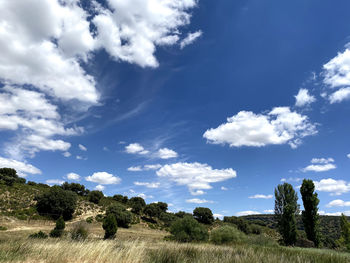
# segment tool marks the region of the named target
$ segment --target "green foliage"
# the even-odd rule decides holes
[[[0,231],[6,231],[7,229],[7,227],[1,226],[0,227]]]
[[[282,185],[278,185],[275,191],[275,215],[277,222],[279,231],[283,239],[283,243],[286,245],[294,245],[297,240],[297,236],[296,221],[295,216],[298,212],[298,205],[297,203],[298,197],[291,184],[285,183]]]
[[[316,247],[319,247],[320,243],[319,220],[318,211],[318,207],[319,201],[317,193],[314,193],[315,187],[313,181],[304,179],[302,185],[300,189],[300,194],[301,192],[304,207],[304,211],[302,211],[302,219],[307,237],[307,239],[313,241]]]
[[[106,216],[107,216],[111,214],[115,217],[117,224],[119,227],[128,228],[132,220],[132,214],[128,211],[122,205],[118,204],[114,204],[110,206],[109,206],[106,211]]]
[[[86,239],[88,237],[89,233],[89,229],[87,223],[83,221],[81,221],[74,224],[72,229],[70,233],[71,233],[71,237],[73,240],[82,241]]]
[[[57,186],[53,186],[46,192],[41,195],[36,197],[35,199],[37,202],[36,207],[39,214],[49,216],[54,219],[58,219],[62,215],[65,221],[71,219],[75,210],[77,202],[77,195],[70,191],[64,191],[61,187]]]
[[[346,218],[344,214],[341,215],[341,220],[340,224],[341,228],[341,236],[338,242],[341,246],[343,246],[348,250],[350,250],[350,224],[348,220]]]
[[[170,225],[178,219],[174,214],[170,213],[161,213],[159,217],[159,219],[163,222],[166,227],[172,226]]]
[[[0,168],[0,183],[1,181],[5,184],[9,186],[13,186],[15,182],[16,183],[25,184],[26,180],[23,178],[19,178],[15,169],[9,168]]]
[[[133,198],[129,199],[128,204],[132,209],[132,212],[136,214],[140,214],[140,213],[146,205],[146,204],[143,198],[139,197],[131,197]]]
[[[100,191],[95,190],[90,192],[89,192],[88,196],[88,200],[93,203],[98,204],[100,200],[104,197],[103,193]]]
[[[244,219],[239,217],[231,216],[232,217],[225,216],[223,220],[226,223],[234,224],[238,229],[246,234],[249,234],[250,232],[250,228],[248,222]]]
[[[186,216],[191,216],[192,218],[192,214],[190,213],[189,213],[182,211],[177,211],[179,212],[175,213],[175,217],[176,216],[180,218],[184,218]]]
[[[158,205],[156,204],[158,203],[152,203],[147,205],[146,205],[143,210],[143,213],[148,216],[152,218],[154,217],[158,218],[160,215],[162,211]]]
[[[86,222],[90,224],[93,223],[93,217],[88,217],[87,219],[86,217]]]
[[[113,199],[118,202],[125,204],[129,203],[128,202],[128,198],[129,197],[125,196],[119,194],[117,194],[113,196]]]
[[[95,220],[98,222],[103,222],[104,216],[102,214],[98,214],[95,216]]]
[[[215,244],[237,243],[244,241],[246,237],[244,233],[240,231],[235,227],[227,225],[225,225],[211,231],[210,236],[210,241],[214,243]]]
[[[29,234],[29,238],[44,239],[48,238],[48,235],[45,233],[41,231],[39,231],[39,232],[31,234],[30,236]]]
[[[77,183],[70,183],[66,182],[61,185],[61,188],[64,190],[75,192],[77,195],[82,196],[86,196],[89,192],[89,190],[84,188],[86,187],[85,186]]]
[[[259,225],[253,224],[252,223],[249,227],[250,232],[251,234],[260,235],[262,233],[262,229]]]
[[[50,233],[50,237],[52,237],[57,238],[62,236],[64,232],[65,227],[65,223],[63,218],[62,216],[56,221],[56,225],[55,227]]]
[[[168,204],[164,202],[158,202],[156,203],[155,203],[159,208],[161,211],[161,212],[165,213],[168,209]]]
[[[108,214],[106,218],[104,219],[103,224],[103,228],[105,231],[104,239],[112,239],[114,238],[117,231],[117,222],[115,216],[112,214]]]
[[[198,207],[194,209],[193,213],[193,217],[199,222],[205,224],[211,224],[214,222],[214,218],[212,212],[209,208],[202,207]]]
[[[179,219],[173,223],[170,229],[170,233],[172,234],[172,238],[177,241],[183,242],[202,241],[207,241],[208,239],[208,230],[192,217],[185,217],[181,219]]]

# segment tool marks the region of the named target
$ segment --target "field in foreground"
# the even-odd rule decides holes
[[[37,221],[27,222],[5,217],[0,218],[0,223],[9,229],[5,231],[0,231],[0,262],[24,262],[28,263],[45,262],[53,263],[68,262],[80,263],[97,262],[101,263],[114,262],[122,263],[141,262],[162,262],[166,263],[179,262],[215,262],[225,263],[230,262],[248,263],[257,262],[273,263],[277,262],[290,263],[288,262],[341,263],[350,262],[350,254],[331,250],[292,248],[277,246],[273,246],[245,244],[225,246],[217,246],[210,244],[181,244],[163,240],[168,233],[164,231],[151,229],[142,224],[133,225],[128,229],[118,229],[116,241],[103,241],[103,231],[100,223],[90,224],[90,236],[85,242],[72,241],[67,237],[60,239],[50,239],[41,240],[28,238],[29,234],[42,230],[47,232],[55,226],[53,222]],[[67,223],[67,231],[71,228],[71,223]]]

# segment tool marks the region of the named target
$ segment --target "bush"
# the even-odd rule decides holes
[[[48,238],[48,235],[45,233],[41,231],[39,231],[39,232],[31,234],[30,236],[29,234],[29,238],[45,239]]]
[[[235,225],[238,229],[246,234],[248,234],[250,233],[250,229],[249,225],[245,219],[233,216],[229,217],[225,216],[223,221],[226,223],[230,223]]]
[[[148,216],[152,218],[154,217],[158,218],[160,215],[162,211],[160,207],[155,203],[151,203],[151,204],[146,205],[144,209],[143,208],[143,213]]]
[[[81,221],[79,222],[74,224],[72,229],[70,233],[71,233],[71,238],[74,240],[82,241],[86,239],[88,237],[89,233],[89,229],[87,223],[83,221]]]
[[[103,193],[100,191],[95,191],[97,190],[89,192],[88,196],[88,200],[93,203],[98,204],[100,200],[104,197]]]
[[[9,168],[0,168],[0,181],[3,181],[6,185],[11,186],[15,183],[25,184],[26,180],[23,178],[19,178],[15,169]]]
[[[1,226],[0,227],[0,231],[6,231],[7,229],[7,227]]]
[[[85,196],[87,195],[89,191],[86,188],[85,190],[85,186],[77,183],[70,183],[66,182],[61,185],[61,187],[64,191],[65,190],[74,192],[79,195],[81,196]]]
[[[36,197],[35,199],[37,202],[36,206],[37,210],[40,215],[48,215],[54,219],[58,219],[61,215],[65,221],[71,219],[75,210],[77,201],[77,195],[70,191],[66,191],[62,189],[58,186],[53,186],[46,192],[41,195]]]
[[[88,217],[87,219],[86,217],[86,222],[90,224],[93,222],[93,217]]]
[[[50,237],[57,238],[62,236],[65,228],[65,223],[63,218],[62,216],[56,221],[56,225],[55,227],[50,233]]]
[[[214,222],[214,218],[212,212],[209,208],[202,207],[198,207],[194,209],[193,214],[194,218],[199,222],[205,224],[211,224]]]
[[[250,225],[250,232],[251,234],[260,235],[262,232],[261,227],[255,224],[251,224],[253,225]]]
[[[124,195],[116,194],[118,195],[114,195],[113,198],[115,201],[125,204],[127,204],[128,200],[128,197],[126,196],[122,196]]]
[[[164,224],[167,227],[171,226],[171,224],[177,220],[177,218],[174,214],[168,213],[164,212],[166,213],[161,213],[160,217],[159,218]]]
[[[170,229],[170,233],[172,234],[172,239],[182,242],[203,241],[209,240],[208,239],[208,232],[206,228],[197,222],[194,218],[190,217],[185,217],[182,219],[180,219],[173,223]]]
[[[210,236],[210,241],[216,244],[236,243],[241,242],[245,240],[245,236],[243,232],[239,231],[236,227],[226,225],[215,229],[211,231]]]
[[[104,216],[102,214],[98,214],[95,216],[95,220],[98,222],[103,222]]]
[[[132,214],[128,211],[122,205],[116,204],[112,204],[114,205],[109,206],[106,211],[106,216],[107,216],[111,214],[115,217],[118,227],[128,228],[132,220]]]
[[[299,237],[296,242],[295,245],[295,246],[299,247],[308,248],[314,248],[315,246],[314,242],[303,237]]]
[[[136,214],[140,214],[140,213],[146,205],[146,204],[143,198],[139,197],[133,197],[128,201],[128,205],[132,208],[132,212]]]
[[[117,231],[117,222],[114,215],[113,214],[109,214],[104,220],[103,224],[103,228],[105,231],[104,239],[112,239],[114,238]]]

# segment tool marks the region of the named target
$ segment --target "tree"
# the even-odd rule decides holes
[[[23,184],[27,181],[23,178],[19,178],[15,169],[9,168],[0,168],[0,181],[3,181],[6,185],[11,186],[15,183],[19,183]]]
[[[152,218],[155,217],[159,218],[159,217],[162,212],[162,211],[158,205],[157,203],[153,203],[146,205],[144,209],[143,208],[143,213],[148,216]]]
[[[128,228],[132,220],[132,214],[128,211],[122,205],[116,204],[112,204],[114,205],[109,206],[106,211],[106,216],[110,215],[112,214],[116,220],[118,227]]]
[[[103,224],[103,228],[105,231],[104,239],[112,239],[114,238],[118,228],[117,226],[117,222],[113,214],[110,214],[104,219]]]
[[[304,179],[301,187],[300,192],[302,196],[304,211],[302,211],[302,219],[305,231],[308,239],[314,242],[315,246],[319,247],[320,243],[319,220],[318,211],[318,207],[319,201],[317,193],[314,194],[315,186],[312,180],[308,180]]]
[[[183,242],[200,241],[204,241],[208,240],[208,230],[202,225],[197,222],[193,217],[185,216],[184,218],[180,219],[179,219],[173,223],[170,229],[170,233],[172,234],[172,238],[178,241]]]
[[[248,234],[252,231],[250,231],[250,227],[248,223],[245,219],[233,216],[230,217],[226,216],[225,216],[223,220],[226,223],[234,224],[238,229],[246,234]]]
[[[79,195],[82,196],[83,196],[87,195],[89,191],[86,188],[85,190],[85,186],[78,183],[70,183],[66,182],[61,185],[61,187],[64,191],[65,190],[74,192]]]
[[[136,214],[140,214],[140,213],[146,205],[146,204],[143,198],[139,197],[131,197],[133,198],[129,199],[128,204],[132,209],[132,212]]]
[[[118,202],[125,204],[127,204],[128,200],[128,198],[129,197],[125,196],[119,194],[117,194],[113,196],[113,199]]]
[[[61,215],[65,221],[71,219],[75,210],[77,201],[77,195],[70,191],[64,191],[61,187],[57,186],[53,186],[46,192],[39,196],[35,197],[35,201],[37,201],[36,207],[39,214],[52,217],[54,219],[58,219]]]
[[[193,214],[194,218],[199,222],[205,224],[211,224],[214,222],[214,218],[212,212],[209,208],[202,207],[198,207],[194,209]]]
[[[343,214],[342,213],[340,221],[341,231],[341,236],[339,240],[338,241],[339,243],[347,248],[347,250],[350,250],[350,224],[347,219],[345,215]]]
[[[275,216],[278,226],[279,231],[283,239],[284,245],[294,245],[297,239],[296,221],[295,216],[298,212],[298,205],[297,203],[298,197],[291,184],[285,183],[282,185],[278,185],[275,191]]]
[[[88,200],[93,203],[98,204],[100,200],[104,197],[103,193],[100,191],[95,190],[90,192],[89,192],[88,196]]]
[[[65,228],[65,224],[64,220],[62,216],[61,215],[57,221],[56,220],[56,225],[54,229],[50,232],[50,237],[55,237],[53,238],[60,237],[61,237]]]
[[[159,208],[161,211],[161,212],[165,213],[168,209],[168,204],[164,202],[158,202],[156,203],[155,203]]]

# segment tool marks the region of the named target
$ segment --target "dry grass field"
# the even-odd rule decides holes
[[[41,230],[47,233],[54,227],[54,223],[49,221],[37,221],[27,222],[5,217],[1,217],[0,225],[6,227],[7,231],[0,231],[0,262],[24,262],[28,263],[45,262],[55,263],[64,262],[88,263],[97,262],[105,263],[114,262],[122,263],[141,262],[209,262],[225,263],[230,262],[242,262],[246,263],[257,262],[264,262],[268,263],[281,262],[287,263],[291,262],[338,263],[350,262],[350,254],[329,250],[292,248],[262,244],[239,244],[227,246],[218,246],[210,244],[181,244],[163,240],[168,232],[150,229],[146,225],[140,224],[134,225],[128,229],[119,228],[115,240],[103,241],[103,231],[100,223],[89,224],[89,238],[84,241],[73,241],[67,236],[60,239],[30,239],[27,235]],[[66,231],[70,230],[73,223],[67,223]]]

